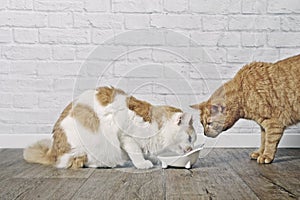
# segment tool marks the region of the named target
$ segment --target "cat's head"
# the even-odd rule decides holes
[[[224,101],[216,101],[214,102],[208,101],[199,104],[191,105],[191,107],[200,111],[200,121],[203,126],[204,130],[204,133],[206,136],[215,138],[216,137],[222,132],[230,128],[235,122],[235,121],[232,115],[231,117],[229,112],[228,112],[225,104]]]
[[[173,114],[171,118],[164,127],[164,138],[165,136],[164,142],[164,146],[169,150],[175,152],[179,154],[183,154],[188,152],[192,150],[194,146],[194,142],[196,141],[196,134],[192,124],[193,124],[192,115],[187,113],[177,112]]]

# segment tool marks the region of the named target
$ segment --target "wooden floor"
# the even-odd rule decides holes
[[[214,149],[210,150],[206,149],[206,156],[198,160],[197,164],[191,170],[170,168],[163,170],[158,166],[150,170],[137,170],[133,168],[105,169],[90,169],[86,168],[78,170],[60,170],[45,166],[34,164],[29,164],[23,161],[22,156],[22,150],[18,149],[0,149],[0,199],[74,199],[190,199],[264,199],[268,200],[272,199],[300,199],[300,149],[279,149],[274,163],[269,165],[258,165],[256,161],[250,160],[248,156],[252,149]]]

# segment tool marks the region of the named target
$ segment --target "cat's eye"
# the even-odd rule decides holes
[[[209,126],[212,126],[213,124],[213,122],[207,122],[208,127]]]

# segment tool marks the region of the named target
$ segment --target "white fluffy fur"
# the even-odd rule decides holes
[[[89,90],[80,95],[74,102],[75,105],[79,103],[92,107],[100,120],[100,126],[97,133],[93,133],[84,127],[75,119],[68,115],[61,123],[61,127],[66,134],[68,142],[71,146],[71,152],[63,155],[56,164],[57,168],[68,168],[68,161],[73,157],[80,156],[86,154],[88,158],[87,167],[113,167],[124,164],[130,159],[136,167],[142,169],[150,168],[154,165],[149,160],[145,160],[146,154],[154,155],[158,152],[164,149],[169,148],[179,153],[183,153],[185,149],[189,148],[195,140],[195,133],[192,134],[192,140],[186,132],[191,116],[187,117],[187,121],[178,126],[178,120],[183,117],[184,113],[176,113],[170,120],[165,119],[164,125],[159,131],[156,123],[150,123],[146,122],[134,112],[128,109],[126,102],[127,95],[117,95],[112,103],[104,107],[96,99],[96,90]]]

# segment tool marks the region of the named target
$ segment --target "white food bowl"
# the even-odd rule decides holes
[[[204,149],[203,148],[203,145],[196,147],[195,149],[183,155],[175,155],[169,152],[160,154],[158,157],[162,164],[162,168],[167,168],[168,166],[177,167],[184,167],[187,169],[191,168],[192,165],[195,164],[199,156],[200,150]]]

